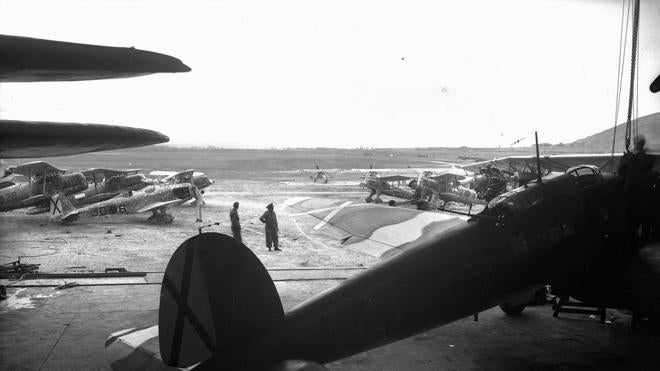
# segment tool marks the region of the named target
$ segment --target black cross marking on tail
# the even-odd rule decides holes
[[[183,274],[181,285],[181,292],[178,291],[167,274],[164,277],[163,284],[178,305],[177,317],[176,319],[170,352],[170,356],[169,365],[177,365],[179,359],[183,334],[184,318],[188,319],[193,327],[204,343],[211,354],[215,354],[216,345],[211,337],[206,331],[201,323],[192,310],[188,307],[187,302],[191,279],[193,256],[193,250],[189,245],[186,250]]]
[[[59,194],[57,197],[56,195],[55,202],[51,197],[50,201],[51,205],[55,206],[54,207],[52,213],[52,215],[55,215],[56,211],[60,213],[62,213],[62,211],[58,205],[59,199]]]

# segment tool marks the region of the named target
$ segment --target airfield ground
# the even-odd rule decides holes
[[[146,221],[147,214],[79,221],[66,225],[47,223],[47,215],[28,216],[22,210],[0,214],[0,263],[8,263],[20,257],[23,263],[41,264],[40,271],[53,273],[101,271],[109,267],[149,273],[145,278],[80,280],[22,280],[8,287],[8,299],[0,303],[0,370],[24,369],[65,370],[110,369],[105,359],[104,343],[109,333],[126,328],[156,324],[161,277],[170,256],[180,243],[197,232],[194,206],[184,205],[170,211],[176,218],[172,225],[152,225]],[[359,173],[331,171],[328,185],[312,183],[308,174],[296,170],[313,168],[316,162],[324,169],[368,168],[371,162],[377,168],[410,168],[436,166],[433,161],[455,160],[458,155],[473,154],[464,149],[438,153],[415,149],[405,153],[369,151],[259,151],[171,150],[157,148],[83,155],[46,160],[61,168],[82,169],[93,167],[140,168],[146,171],[197,168],[217,181],[205,194],[204,223],[221,223],[206,230],[229,233],[228,213],[233,202],[239,200],[244,242],[268,268],[287,309],[375,263],[376,259],[342,247],[335,242],[300,229],[278,206],[288,198],[300,196],[338,197],[358,201],[365,197],[358,185]],[[518,318],[508,317],[497,308],[481,313],[477,323],[470,318],[327,365],[331,370],[359,370],[496,369],[517,370],[656,369],[660,363],[660,336],[651,334],[643,327],[635,331],[629,329],[630,316],[623,311],[608,310],[608,323],[604,325],[586,315],[564,314],[555,319],[548,304],[529,308]],[[279,220],[282,252],[268,252],[265,247],[262,224],[258,220],[268,202],[275,202]],[[63,290],[56,290],[49,286],[74,281],[83,285]]]

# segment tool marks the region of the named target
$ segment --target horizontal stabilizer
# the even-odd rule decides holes
[[[156,371],[165,370],[181,370],[180,368],[170,367],[164,364],[160,358],[158,338],[158,326],[152,326],[143,328],[133,328],[120,331],[114,333],[109,336],[105,343],[106,351],[106,359],[114,371],[126,370],[152,370]]]

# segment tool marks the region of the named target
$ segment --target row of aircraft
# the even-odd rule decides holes
[[[202,190],[214,183],[203,173],[190,170],[181,172],[155,171],[150,173],[157,178],[147,178],[137,169],[120,170],[97,168],[76,172],[68,172],[43,161],[38,161],[11,167],[6,170],[11,180],[0,181],[0,212],[29,207],[28,214],[38,214],[51,211],[51,219],[57,221],[72,221],[80,217],[138,213],[150,211],[154,214],[148,220],[160,223],[169,223],[173,221],[173,217],[165,212],[167,208],[187,201],[193,198],[202,203]],[[16,181],[20,177],[27,177],[27,182]]]
[[[545,155],[538,159],[534,156],[512,156],[462,165],[441,162],[451,167],[420,171],[418,176],[408,175],[393,175],[379,176],[377,171],[369,171],[359,185],[369,190],[370,194],[365,198],[365,202],[382,203],[381,195],[408,200],[404,203],[415,202],[420,209],[437,208],[438,200],[445,202],[455,202],[470,205],[484,205],[501,194],[536,179],[539,171],[544,176],[564,172],[568,169],[583,164],[593,164],[599,168],[611,171],[618,168],[623,154],[567,154],[563,155]],[[397,205],[396,201],[390,200],[389,205],[393,206]],[[656,164],[656,169],[660,164]]]

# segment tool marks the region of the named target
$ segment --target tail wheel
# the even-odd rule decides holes
[[[389,200],[388,203],[388,205],[394,207],[392,206],[396,206],[396,202],[393,200]]]
[[[524,304],[512,305],[508,303],[504,303],[500,305],[499,304],[500,309],[505,313],[508,315],[515,316],[520,315],[523,311],[525,307],[525,305]]]

